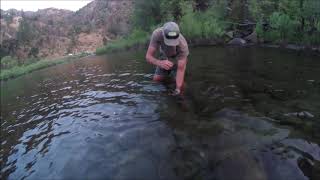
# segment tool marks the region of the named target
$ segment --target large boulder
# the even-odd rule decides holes
[[[257,34],[255,31],[253,32],[249,35],[244,38],[247,42],[254,43],[254,44],[258,43],[258,39]]]
[[[232,31],[228,31],[230,32],[225,33],[226,36],[230,38],[233,38],[234,36],[234,32]]]

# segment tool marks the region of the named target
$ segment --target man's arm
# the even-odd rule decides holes
[[[178,60],[177,74],[176,77],[176,90],[179,95],[180,93],[181,92],[184,81],[184,77],[186,68],[187,61],[187,57],[185,57],[183,58]]]
[[[158,66],[164,69],[169,70],[173,67],[173,63],[167,60],[158,60],[158,59],[154,57],[155,51],[156,53],[156,48],[152,47],[154,46],[149,46],[148,49],[146,56],[146,60],[151,64]]]
[[[146,58],[147,62],[149,62],[151,64],[158,66],[158,61],[159,61],[158,59],[154,57],[155,51],[156,53],[156,48],[155,48],[151,46],[149,46],[146,54]]]
[[[178,60],[178,64],[176,78],[176,92],[174,93],[180,94],[181,91],[183,87],[185,73],[187,61],[187,58],[189,54],[188,44],[183,35],[181,33],[180,35],[180,42],[178,50],[179,54],[177,58]]]

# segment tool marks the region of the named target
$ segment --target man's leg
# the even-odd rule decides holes
[[[169,71],[166,70],[159,67],[156,67],[155,73],[153,77],[153,80],[159,82],[164,81],[167,76],[168,76],[169,72]]]
[[[159,82],[164,81],[165,77],[164,76],[155,74],[153,77],[153,81]]]

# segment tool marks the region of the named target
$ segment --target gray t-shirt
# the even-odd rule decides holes
[[[181,33],[179,36],[179,45],[177,46],[167,46],[164,42],[163,32],[162,28],[157,28],[152,34],[149,47],[150,46],[151,46],[157,49],[160,49],[160,52],[163,52],[170,60],[170,57],[174,57],[179,60],[183,58],[186,58],[189,54],[188,46],[187,42]]]

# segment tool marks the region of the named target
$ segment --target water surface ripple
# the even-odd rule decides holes
[[[60,65],[35,72],[1,84],[1,150],[0,155],[1,179],[183,179],[255,179],[259,180],[276,179],[320,179],[320,111],[320,62],[313,57],[275,49],[202,47],[192,49],[186,76],[186,92],[183,98],[176,98],[168,95],[168,91],[173,88],[172,84],[160,84],[152,82],[153,68],[144,61],[144,52],[132,52],[96,57],[89,57],[73,63]]]

